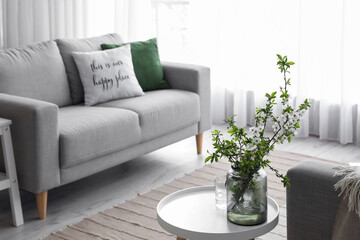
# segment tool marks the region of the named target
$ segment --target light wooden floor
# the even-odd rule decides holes
[[[117,167],[65,186],[49,191],[48,214],[47,219],[42,221],[36,219],[35,195],[25,192],[21,193],[25,224],[17,228],[11,226],[11,213],[7,191],[0,191],[0,239],[38,239],[52,232],[79,221],[83,218],[104,210],[133,197],[140,193],[145,193],[150,190],[192,171],[202,166],[206,153],[206,149],[211,149],[211,132],[206,132],[204,136],[204,155],[196,155],[195,138],[193,137],[128,162]],[[343,145],[330,141],[320,141],[316,136],[304,139],[294,139],[292,143],[280,146],[276,149],[343,162],[355,161],[360,162],[360,148],[353,145]],[[216,125],[215,129],[225,129],[224,126]]]

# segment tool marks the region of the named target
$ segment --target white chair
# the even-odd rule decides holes
[[[10,189],[9,190],[14,226],[18,226],[23,225],[24,221],[23,220],[23,216],[20,197],[16,170],[12,142],[10,130],[11,121],[6,119],[0,118],[0,134],[2,146],[4,157],[5,168],[6,172],[4,173],[0,173],[0,190]]]

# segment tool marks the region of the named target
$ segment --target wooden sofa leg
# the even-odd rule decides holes
[[[203,133],[199,133],[201,134],[196,135],[196,139],[197,151],[198,154],[201,154],[202,152],[203,137]]]
[[[48,191],[46,191],[36,194],[37,208],[38,214],[38,218],[40,219],[44,219],[46,218],[47,208],[47,201]]]

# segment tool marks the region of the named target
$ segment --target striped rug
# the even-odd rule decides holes
[[[182,189],[190,187],[213,184],[214,175],[221,175],[226,173],[230,166],[228,162],[218,162],[220,163],[206,165],[206,166],[182,177],[166,184],[147,193],[136,197],[112,208],[96,214],[77,223],[69,226],[46,237],[45,240],[71,240],[76,239],[99,240],[149,240],[174,240],[176,237],[162,229],[158,224],[156,218],[156,206],[161,199],[169,194]],[[255,239],[270,240],[286,240],[286,193],[281,183],[270,170],[267,170],[268,178],[268,195],[272,197],[277,202],[280,207],[280,216],[278,226],[269,233]],[[270,157],[273,167],[279,169],[282,173],[286,173],[287,169],[306,159],[323,160],[301,155],[278,151],[274,151]]]

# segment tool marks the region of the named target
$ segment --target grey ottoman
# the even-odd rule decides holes
[[[304,161],[288,170],[287,175],[289,177],[291,186],[287,188],[287,236],[289,240],[302,240],[306,239],[319,240],[326,240],[331,239],[332,231],[338,206],[341,199],[337,196],[339,192],[335,192],[333,185],[340,179],[334,176],[336,169],[333,168],[337,165],[318,161]]]

